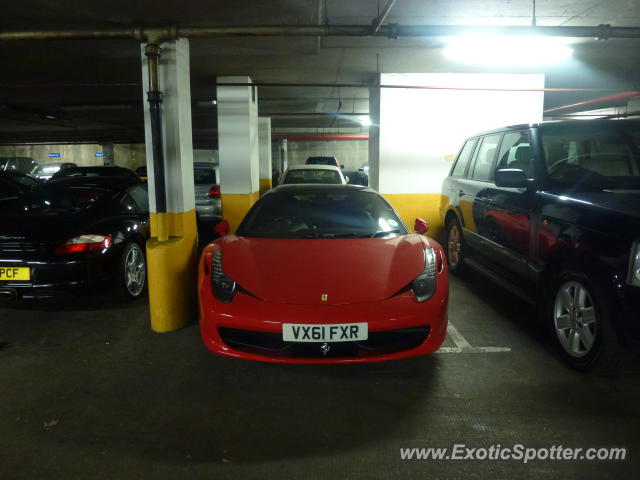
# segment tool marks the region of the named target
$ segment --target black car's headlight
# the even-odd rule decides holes
[[[214,296],[220,301],[224,303],[228,303],[232,301],[236,288],[236,282],[224,273],[222,266],[222,253],[219,249],[213,252],[211,270],[211,286]]]
[[[631,252],[629,266],[627,282],[631,285],[640,287],[640,242],[634,242]]]
[[[412,290],[418,302],[423,302],[432,297],[436,290],[438,266],[438,262],[437,255],[434,249],[428,247],[425,251],[425,266],[422,272],[416,277],[412,283]]]

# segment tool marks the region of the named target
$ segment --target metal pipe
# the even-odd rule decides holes
[[[621,91],[616,89],[586,88],[514,88],[492,87],[461,87],[439,86],[417,85],[396,85],[372,83],[276,83],[264,82],[242,83],[225,82],[215,84],[218,86],[233,86],[244,87],[255,86],[259,87],[308,88],[351,88],[368,89],[372,88],[401,89],[449,90],[470,91],[511,91],[534,92],[614,92]]]
[[[370,113],[347,113],[325,112],[288,112],[284,113],[260,113],[259,117],[269,117],[273,118],[276,117],[321,117],[352,116],[368,116]]]
[[[374,35],[378,32],[390,12],[396,1],[397,0],[389,0],[387,4],[380,15],[372,21],[371,34]]]
[[[167,211],[166,200],[166,192],[164,162],[164,155],[162,131],[162,112],[161,108],[162,94],[159,89],[159,80],[158,63],[161,49],[158,44],[146,44],[145,53],[148,60],[148,67],[149,89],[147,96],[149,104],[152,151],[152,161],[154,176],[154,185],[156,209],[157,231],[157,235],[158,241],[167,241],[168,237],[164,215]]]
[[[80,30],[0,31],[0,41],[33,40],[78,40],[101,39],[132,39],[156,44],[160,38],[165,41],[184,37],[189,38],[215,37],[288,36],[380,36],[392,38],[403,37],[432,37],[470,35],[537,35],[581,38],[588,37],[604,39],[611,38],[640,38],[640,27],[616,27],[606,24],[595,26],[498,26],[442,25],[402,25],[391,24],[382,26],[372,35],[371,26],[363,25],[282,25],[260,26],[211,26],[191,27],[139,28]]]
[[[272,140],[281,140],[285,139],[292,142],[301,141],[329,141],[352,140],[368,140],[370,135],[295,135],[297,134],[289,135],[284,134],[282,135],[276,135],[272,136]]]
[[[611,103],[631,98],[640,95],[640,91],[631,91],[613,95],[607,96],[589,100],[577,103],[549,109],[543,111],[544,114],[552,113],[561,111],[572,110],[585,107],[607,103]]]

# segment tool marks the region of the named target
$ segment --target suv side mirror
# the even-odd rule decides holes
[[[494,182],[497,187],[512,188],[526,188],[528,184],[527,181],[527,176],[523,170],[519,169],[501,169],[496,171],[495,176]]]
[[[344,169],[344,164],[340,164],[340,168],[343,169]]]
[[[423,219],[419,218],[416,218],[414,225],[414,231],[419,234],[423,234],[429,231],[429,226],[428,222]]]
[[[214,228],[215,232],[220,236],[224,236],[229,234],[230,230],[230,226],[228,220],[225,219],[217,223]]]

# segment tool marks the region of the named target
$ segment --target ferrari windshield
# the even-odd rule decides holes
[[[326,186],[319,188],[286,188],[266,195],[251,209],[238,229],[237,235],[249,237],[292,238],[361,238],[384,237],[392,235],[407,235],[407,230],[390,205],[378,194],[373,191],[347,187],[331,187]]]

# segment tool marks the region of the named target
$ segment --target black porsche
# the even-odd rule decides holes
[[[113,286],[126,298],[135,298],[144,294],[146,289],[146,268],[145,243],[149,236],[149,220],[147,184],[133,177],[71,177],[42,185],[31,192],[3,206],[0,216],[0,298],[33,298],[50,297],[95,286],[99,288]]]

